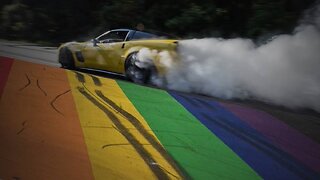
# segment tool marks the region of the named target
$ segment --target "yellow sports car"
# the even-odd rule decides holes
[[[139,51],[145,48],[152,50],[169,52],[171,54],[175,54],[178,42],[175,38],[169,37],[166,35],[160,35],[142,31],[127,29],[116,29],[104,33],[88,42],[71,42],[63,44],[59,48],[59,61],[63,68],[73,69],[77,68],[86,69],[103,70],[124,75],[128,78],[135,82],[144,83],[148,82],[152,72],[159,74],[164,73],[164,67],[161,66],[160,58],[156,56],[151,59],[148,66],[138,66],[139,59],[137,55]]]

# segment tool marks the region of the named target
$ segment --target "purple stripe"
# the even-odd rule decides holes
[[[252,109],[247,108],[237,105],[222,103],[221,105],[229,110],[246,123],[260,132],[273,143],[280,148],[288,153],[307,166],[311,168],[317,172],[320,172],[320,145],[296,130],[292,128],[270,115],[264,112]]]

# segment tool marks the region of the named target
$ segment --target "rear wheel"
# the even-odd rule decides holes
[[[137,67],[137,62],[139,61],[137,57],[137,52],[136,52],[129,55],[126,61],[125,70],[125,74],[127,78],[136,83],[140,83],[143,84],[148,83],[149,79],[150,79],[151,71],[149,67],[146,67],[142,68],[138,66]]]
[[[62,48],[61,48],[59,52],[59,63],[61,64],[62,68],[73,69],[75,69],[75,65],[73,55],[72,57],[72,52],[66,47]]]

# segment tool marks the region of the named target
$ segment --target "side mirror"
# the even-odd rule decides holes
[[[93,40],[92,38],[93,46],[96,47],[97,46],[98,40],[94,38]]]

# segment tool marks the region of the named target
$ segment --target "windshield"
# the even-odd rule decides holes
[[[125,41],[125,39],[128,33],[128,31],[110,31],[108,32],[103,34],[96,38],[96,40],[100,42],[101,43],[106,43],[117,42],[121,42]]]

